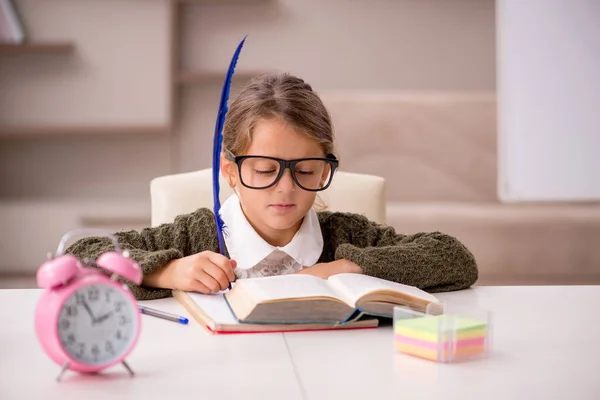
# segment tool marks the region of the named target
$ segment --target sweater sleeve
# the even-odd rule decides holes
[[[128,250],[131,258],[139,264],[144,276],[159,269],[175,259],[187,256],[207,250],[218,251],[218,244],[215,232],[214,216],[208,208],[201,208],[194,212],[176,217],[173,223],[163,224],[157,227],[145,228],[139,232],[132,230],[114,233],[122,250]],[[74,254],[79,260],[88,260],[90,267],[100,269],[94,262],[102,253],[115,250],[112,240],[106,237],[87,237],[77,241],[66,249],[65,253]],[[171,295],[171,290],[139,286],[127,280],[119,279],[127,284],[137,300],[147,300],[167,297]]]
[[[468,288],[478,280],[478,268],[474,256],[459,240],[446,234],[438,232],[419,233],[406,235],[396,233],[393,227],[375,223],[360,215],[347,213],[330,213],[327,218],[330,238],[333,246],[333,259],[347,259],[359,265],[365,274],[384,279],[417,287],[430,292],[454,291]]]

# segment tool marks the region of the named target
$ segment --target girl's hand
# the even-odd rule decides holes
[[[362,274],[363,272],[362,268],[356,264],[348,260],[344,259],[340,259],[332,262],[315,264],[314,266],[305,268],[298,272],[298,274],[306,274],[316,276],[321,278],[326,279],[333,275],[341,273],[355,273]]]
[[[227,289],[230,282],[232,282],[235,278],[233,270],[236,266],[236,261],[229,259],[221,254],[210,251],[205,251],[200,253],[192,255],[179,259],[173,260],[164,267],[144,277],[143,285],[152,287],[176,289],[186,291],[193,291],[206,294],[213,293]]]

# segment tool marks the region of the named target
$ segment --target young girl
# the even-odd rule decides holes
[[[296,273],[313,275],[324,278],[340,273],[360,273],[414,286],[432,292],[457,290],[469,287],[477,280],[478,272],[474,257],[457,239],[438,232],[409,235],[397,234],[392,227],[377,224],[360,215],[348,213],[323,211],[317,212],[314,208],[317,192],[330,186],[336,165],[332,123],[325,107],[310,85],[297,77],[282,74],[264,76],[251,81],[231,104],[224,127],[221,162],[221,172],[235,192],[222,206],[220,213],[225,224],[226,257],[220,254],[213,212],[205,207],[190,214],[178,216],[173,223],[136,231],[119,232],[115,234],[121,245],[140,266],[144,275],[142,284],[138,286],[128,282],[137,299],[153,299],[170,296],[173,289],[211,293],[226,289],[231,281],[244,278]],[[80,258],[96,259],[101,253],[114,249],[109,238],[92,237],[79,240],[66,251]]]

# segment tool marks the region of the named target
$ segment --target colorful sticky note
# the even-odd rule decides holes
[[[487,326],[486,322],[460,316],[444,314],[435,316],[429,316],[418,318],[396,320],[394,324],[394,341],[396,349],[405,353],[429,359],[444,361],[485,352],[487,333]]]

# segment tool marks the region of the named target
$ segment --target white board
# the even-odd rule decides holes
[[[600,201],[600,0],[497,0],[498,150],[499,169],[498,192],[500,199],[507,202],[528,201]]]

